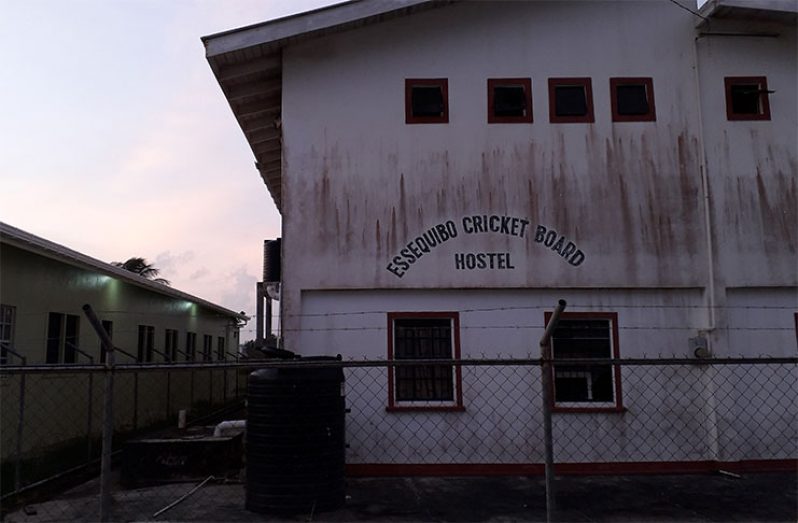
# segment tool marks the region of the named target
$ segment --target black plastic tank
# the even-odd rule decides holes
[[[343,393],[344,377],[341,367],[286,367],[257,370],[250,375],[248,387],[248,409],[246,443],[246,509],[254,512],[284,514],[310,513],[335,509],[345,503],[345,400]]]
[[[273,240],[268,240],[264,242],[264,248],[263,279],[265,283],[281,281],[281,239],[279,238]]]

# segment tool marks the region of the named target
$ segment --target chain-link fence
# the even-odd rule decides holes
[[[2,471],[3,507],[7,521],[98,520],[101,515],[99,464],[102,430],[110,424],[103,414],[105,382],[113,374],[113,478],[107,493],[112,501],[104,517],[114,520],[244,520],[249,514],[244,510],[246,457],[241,424],[220,422],[246,419],[245,396],[250,371],[266,367],[338,366],[345,371],[346,472],[350,477],[421,475],[542,475],[545,458],[544,412],[551,412],[553,456],[557,474],[691,473],[717,471],[734,474],[752,470],[795,470],[798,436],[798,358],[714,360],[553,360],[550,370],[551,403],[543,402],[543,360],[352,361],[118,365],[112,371],[101,366],[7,366],[2,368]]]

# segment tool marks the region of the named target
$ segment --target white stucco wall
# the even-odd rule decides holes
[[[714,276],[715,298],[722,307],[725,286],[796,286],[794,209],[796,204],[795,28],[779,27],[779,38],[696,38],[695,17],[664,2],[517,2],[493,6],[482,3],[462,3],[287,47],[283,60],[284,198],[284,289],[282,306],[287,346],[295,348],[301,292],[308,289],[433,288],[559,288],[592,287],[640,288],[705,287]],[[772,122],[726,122],[723,82],[724,75],[767,75],[778,92],[771,95]],[[534,124],[486,124],[486,78],[532,77]],[[595,124],[549,124],[547,78],[562,76],[592,77]],[[611,122],[609,77],[652,76],[657,116],[656,122],[615,123]],[[404,82],[406,78],[448,78],[449,124],[407,125],[404,120]],[[386,267],[412,239],[450,220],[459,234],[425,253],[399,278]],[[527,220],[526,235],[466,234],[463,217],[493,214]],[[534,239],[538,224],[558,232],[586,255],[577,268]],[[512,270],[457,270],[456,253],[509,252]],[[713,257],[709,259],[704,208],[710,202]],[[702,143],[706,150],[708,200],[703,196],[701,174]],[[693,73],[697,55],[701,78]]]

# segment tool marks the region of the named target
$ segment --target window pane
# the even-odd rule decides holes
[[[212,343],[212,336],[208,335],[203,335],[203,361],[211,361]]]
[[[8,349],[13,349],[13,338],[15,319],[15,307],[4,305],[0,305],[0,364],[4,364],[8,363]]]
[[[757,115],[761,113],[760,100],[760,86],[757,84],[740,84],[731,86],[732,108],[733,112],[737,114],[742,114]]]
[[[526,111],[526,100],[525,91],[523,86],[498,86],[494,88],[493,98],[494,102],[493,112],[495,116],[507,117],[518,116],[524,116]]]
[[[48,331],[46,349],[46,363],[59,363],[60,357],[61,332],[63,320],[63,314],[57,313],[49,313],[48,322]]]
[[[417,117],[441,117],[444,111],[444,105],[442,89],[438,86],[413,86],[411,92],[412,114]]]
[[[451,319],[445,318],[435,319],[396,319],[394,325],[394,359],[452,359]],[[452,365],[415,365],[406,367],[396,367],[394,371],[396,401],[454,401],[453,369]]]
[[[552,337],[553,358],[557,359],[580,358],[612,358],[611,329],[611,321],[602,319],[592,320],[579,320],[561,319]],[[605,403],[614,401],[613,370],[612,365],[607,364],[595,365],[567,365],[557,364],[554,369],[555,387],[555,401],[559,403],[566,402],[592,402]]]
[[[64,363],[75,363],[77,356],[78,339],[79,317],[74,315],[66,315],[66,322],[64,350]]]
[[[196,345],[196,333],[188,332],[186,336],[186,357],[187,361],[194,361],[195,357]]]
[[[557,116],[583,116],[587,115],[588,111],[585,90],[583,86],[555,86],[555,111]]]
[[[616,92],[617,100],[617,106],[618,114],[623,115],[646,115],[650,110],[645,85],[619,85]]]

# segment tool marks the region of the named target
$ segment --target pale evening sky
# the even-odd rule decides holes
[[[254,158],[205,59],[200,37],[333,3],[327,0],[5,0],[0,15],[0,61],[5,65],[0,84],[0,220],[103,261],[122,261],[132,256],[143,256],[155,264],[174,287],[237,311],[255,312],[254,285],[262,276],[262,241],[280,235],[280,218],[253,164]],[[241,341],[255,337],[250,324]]]

